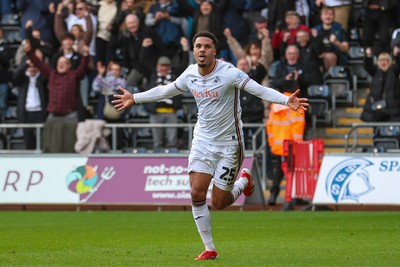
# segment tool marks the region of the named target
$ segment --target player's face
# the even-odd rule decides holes
[[[216,48],[214,44],[210,38],[204,37],[200,37],[196,39],[194,46],[193,54],[196,61],[196,62],[200,68],[203,68],[208,66],[212,63],[214,62],[214,58],[216,54]]]

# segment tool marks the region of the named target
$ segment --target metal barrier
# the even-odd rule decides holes
[[[400,122],[373,122],[371,123],[354,123],[353,122],[352,127],[349,131],[345,136],[345,152],[354,152],[354,151],[358,146],[358,138],[359,132],[358,134],[358,129],[363,128],[373,128],[382,127],[399,126],[400,128]],[[352,136],[353,140],[353,143],[351,147],[350,146],[349,140],[350,140]]]
[[[189,148],[193,137],[193,130],[196,123],[185,123],[167,124],[137,123],[107,123],[104,128],[110,128],[112,132],[111,143],[111,152],[118,152],[117,147],[117,129],[120,128],[168,128],[172,127],[181,128],[188,128],[188,136]],[[36,152],[41,152],[40,148],[42,143],[41,139],[41,135],[44,127],[44,123],[9,123],[5,124],[0,124],[0,129],[7,129],[30,128],[36,128]],[[258,135],[262,134],[263,145],[266,141],[265,128],[265,124],[253,123],[242,124],[244,128],[258,128],[256,132],[253,134],[252,145],[252,149],[254,153],[257,151],[257,144],[256,140]]]

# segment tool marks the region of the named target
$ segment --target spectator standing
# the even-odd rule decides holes
[[[277,68],[274,78],[272,82],[273,86],[278,89],[282,92],[288,91],[289,92],[293,92],[297,89],[300,88],[303,96],[306,96],[307,92],[307,88],[312,84],[320,84],[323,82],[322,75],[317,64],[310,62],[304,65],[301,64],[300,59],[300,53],[298,47],[293,44],[287,47],[285,53],[285,59],[280,62]]]
[[[270,108],[269,116],[266,125],[266,131],[268,135],[268,143],[271,150],[272,170],[272,176],[273,182],[270,191],[270,196],[268,200],[268,205],[275,205],[280,192],[280,185],[284,175],[282,167],[282,162],[284,162],[286,156],[284,152],[283,145],[284,140],[302,141],[303,139],[305,127],[305,112],[300,113],[292,110],[286,106],[273,103]],[[285,95],[289,95],[291,92],[284,92]]]
[[[275,32],[277,29],[278,31],[284,27],[285,19],[285,15],[287,11],[295,11],[296,9],[296,1],[294,0],[270,0],[268,4],[268,18],[269,24],[268,22],[270,32]]]
[[[67,31],[71,31],[74,25],[81,25],[84,32],[88,32],[90,26],[88,23],[87,16],[89,16],[92,24],[92,29],[89,47],[90,49],[89,53],[92,57],[96,57],[95,41],[97,33],[97,17],[93,13],[89,12],[88,4],[84,1],[80,1],[75,4],[75,10],[66,17],[65,20],[67,27]],[[93,61],[96,62],[96,60]]]
[[[115,62],[110,62],[108,68],[101,63],[102,62],[97,62],[97,70],[98,74],[93,82],[93,91],[100,93],[99,100],[97,106],[97,119],[104,119],[110,122],[113,121],[120,121],[122,113],[113,113],[108,115],[105,109],[106,104],[111,106],[112,95],[118,92],[119,87],[126,87],[127,83],[126,79],[122,75],[121,66]],[[105,102],[108,101],[108,103]]]
[[[339,23],[345,31],[347,31],[350,13],[352,2],[351,0],[315,0],[316,7],[317,6],[321,8],[323,6],[333,7],[335,14],[335,22]]]
[[[245,7],[245,11],[243,15],[244,17],[248,22],[248,26],[250,30],[250,35],[252,35],[256,34],[256,28],[254,28],[255,21],[260,17],[263,17],[267,21],[268,1],[264,0],[246,0]]]
[[[78,111],[77,113],[79,97],[79,83],[86,71],[88,62],[89,53],[89,48],[85,46],[82,60],[76,70],[72,70],[70,60],[63,56],[58,59],[56,69],[39,60],[31,49],[30,42],[26,42],[25,50],[29,58],[32,62],[40,71],[44,76],[48,77],[49,103],[47,107],[49,114],[46,121],[65,121],[78,122]]]
[[[8,83],[12,80],[12,73],[10,70],[10,61],[13,55],[12,50],[6,42],[3,36],[3,31],[0,27],[0,122],[3,122],[8,104],[9,87]]]
[[[366,98],[366,102],[361,115],[361,120],[368,122],[383,122],[387,121],[400,122],[400,109],[399,105],[400,101],[400,89],[399,74],[400,54],[397,54],[395,58],[395,64],[392,64],[392,58],[388,53],[384,52],[380,53],[377,62],[377,66],[373,62],[373,53],[370,48],[366,50],[365,64],[365,68],[372,77],[370,91]],[[380,101],[381,109],[376,105]]]
[[[112,25],[114,21],[118,11],[117,4],[115,0],[103,0],[99,2],[99,7],[97,15],[98,21],[98,26],[96,38],[96,53],[97,61],[102,63],[103,65],[107,65],[111,57],[108,45],[110,41],[112,32]]]
[[[316,64],[318,68],[318,55],[316,46],[314,40],[307,31],[298,31],[296,35],[296,41],[294,44],[298,47],[300,55],[300,63],[303,67],[304,66],[308,64]]]
[[[38,68],[34,66],[32,62],[25,56],[14,72],[13,77],[13,83],[18,89],[17,114],[18,122],[23,123],[42,123],[46,121],[47,114],[46,109],[48,101],[47,78],[41,74]],[[25,146],[26,149],[36,149],[36,132],[34,128],[24,128],[23,131]],[[40,50],[36,49],[35,53],[38,59],[42,60],[43,56]]]
[[[51,43],[47,42],[44,41],[41,36],[41,32],[39,30],[32,27],[32,20],[28,20],[25,25],[26,38],[30,41],[33,48],[34,49],[40,49],[43,54],[45,62],[46,61],[48,61],[52,56],[54,52],[54,47]],[[15,61],[15,65],[19,65],[21,63],[22,59],[25,55],[24,49],[25,43],[25,38],[18,47],[14,57]]]
[[[79,65],[81,59],[81,55],[76,51],[74,50],[75,36],[71,33],[66,33],[61,40],[61,45],[59,49],[53,56],[50,63],[54,69],[57,65],[58,59],[61,57],[65,57],[70,60],[71,65],[71,69],[76,69]]]
[[[128,83],[128,87],[142,85],[144,79],[148,79],[151,75],[151,71],[155,66],[158,58],[163,52],[163,47],[161,39],[155,30],[146,26],[141,24],[137,15],[133,14],[130,14],[125,17],[126,30],[124,30],[120,37],[120,44],[122,49],[123,59],[123,66],[128,69],[129,73],[127,79]]]
[[[16,0],[16,9],[22,14],[21,21],[21,25],[25,25],[28,20],[32,20],[32,27],[39,30],[44,41],[50,43],[54,46],[53,37],[54,37],[52,23],[51,25],[52,20],[50,18],[52,15],[53,7],[57,0]],[[21,31],[21,38],[26,40],[25,30],[22,26]]]
[[[82,12],[84,20],[85,20],[86,30],[84,30],[83,26],[79,23],[72,25],[70,30],[67,29],[64,19],[63,9],[68,7],[61,3],[57,6],[57,10],[55,16],[54,30],[56,34],[56,36],[60,43],[62,43],[65,36],[69,35],[68,40],[72,39],[70,34],[74,36],[72,47],[68,47],[68,51],[70,48],[79,53],[82,53],[83,47],[90,45],[92,39],[93,31],[93,25],[92,20],[88,12]],[[93,69],[93,60],[91,63]],[[63,49],[66,48],[62,44]]]
[[[223,17],[223,22],[224,28],[229,28],[232,34],[241,46],[245,46],[248,42],[250,33],[250,30],[248,26],[248,22],[244,16],[246,0],[218,0],[218,7]],[[232,52],[228,45],[225,50],[221,50],[221,57],[235,65],[237,60]]]
[[[82,24],[78,23],[72,26],[69,32],[73,34],[74,38],[73,46],[73,50],[79,54],[83,54],[83,50],[85,46],[90,46],[93,34],[93,27],[92,18],[87,10],[80,10],[79,14],[83,16],[84,20],[85,20],[86,30],[84,29]],[[68,44],[62,41],[68,32],[65,26],[63,18],[62,10],[67,7],[61,3],[57,7],[57,11],[55,17],[54,30],[58,39],[62,44],[63,53],[66,52],[65,48]],[[82,109],[80,113],[80,117],[83,118],[88,102],[91,81],[92,79],[89,73],[86,73],[84,77],[80,82],[80,93],[81,97]],[[93,71],[95,68],[94,57],[90,57],[88,66],[88,70]],[[64,55],[70,59],[74,56],[74,62],[76,59],[76,55],[70,53],[72,52],[70,51]],[[54,67],[58,59],[55,55],[52,62]],[[78,65],[72,65],[73,68]],[[70,36],[68,39],[71,40]]]
[[[151,6],[148,13],[146,14],[145,25],[149,27],[154,27],[161,39],[165,48],[165,55],[173,61],[178,61],[178,55],[177,51],[180,46],[180,39],[183,35],[181,30],[184,17],[180,17],[179,11],[179,7],[176,1],[172,0],[159,0]]]
[[[1,0],[0,3],[0,9],[1,19],[2,23],[6,24],[6,21],[10,19],[10,15],[11,17],[13,14],[14,5],[14,1],[10,0]]]
[[[182,58],[179,67],[173,69],[171,60],[167,57],[163,56],[158,59],[155,70],[149,80],[148,87],[147,89],[162,85],[168,84],[174,81],[185,69],[188,65],[189,59],[188,53],[189,49],[189,44],[186,38],[182,37],[180,43],[183,49]],[[182,96],[178,95],[171,98],[164,99],[157,102],[148,103],[144,104],[146,109],[150,113],[149,123],[155,123],[173,124],[179,122],[179,112],[182,111]],[[179,130],[175,126],[170,128],[152,128],[153,144],[153,148],[172,147],[177,147],[179,142],[178,143]]]
[[[145,108],[150,114],[149,122],[153,123],[174,124],[178,123],[177,110],[182,109],[182,97],[179,95],[172,98],[164,99],[158,101],[154,103],[149,103],[145,104]],[[156,67],[156,72],[151,76],[148,87],[151,88],[156,86],[169,84],[175,80],[177,76],[171,71],[171,60],[164,56],[163,56],[158,59]],[[178,139],[178,129],[174,126],[169,128],[152,128],[153,144],[154,149],[166,147],[176,147]]]
[[[145,14],[144,13],[143,2],[140,0],[124,0],[122,1],[118,1],[119,8],[115,19],[112,25],[112,30],[111,39],[109,43],[110,56],[110,60],[114,61],[118,61],[122,64],[122,57],[123,57],[120,44],[118,41],[123,31],[126,30],[125,19],[128,14],[135,14],[138,18],[141,25],[144,25]]]
[[[318,51],[319,57],[323,62],[324,71],[328,71],[330,67],[338,65],[347,65],[347,53],[349,49],[349,45],[347,35],[346,33],[340,24],[334,21],[335,17],[335,10],[331,7],[322,7],[320,16],[322,23],[318,25],[312,29],[312,34],[315,40],[317,47],[321,47],[321,51]]]
[[[295,11],[287,11],[285,15],[285,23],[284,27],[280,30],[276,29],[272,37],[272,46],[276,53],[275,59],[279,59],[284,56],[284,54],[280,55],[279,53],[282,45],[286,46],[294,43],[296,39],[296,33],[301,30],[311,33],[311,30],[305,25],[301,21],[299,14]]]
[[[192,27],[190,31],[191,35],[188,41],[191,41],[196,33],[203,31],[208,31],[213,33],[216,37],[218,41],[217,58],[220,58],[224,55],[219,52],[222,51],[226,51],[228,45],[227,44],[225,36],[223,35],[224,25],[221,12],[215,4],[214,0],[202,0],[197,8],[183,0],[178,0],[181,9],[184,14],[189,17],[193,18],[192,24],[191,22]],[[193,63],[193,59],[191,58],[190,62]]]
[[[111,104],[112,99],[113,99],[112,95],[118,92],[119,88],[121,87],[125,88],[127,85],[127,80],[122,76],[122,72],[121,65],[116,62],[110,61],[108,66],[104,66],[99,60],[97,63],[97,70],[98,74],[95,78],[93,82],[93,91],[99,93],[97,107],[97,119],[103,120],[110,123],[121,123],[125,121],[125,117],[123,112],[117,112]],[[117,139],[117,148],[119,149],[123,148],[123,129],[118,127],[116,131]]]
[[[373,48],[376,34],[379,34],[379,44],[380,46],[377,51],[373,51],[375,56],[382,52],[390,52],[390,30],[392,19],[391,12],[395,7],[398,1],[396,0],[387,0],[383,1],[373,0],[363,0],[364,14],[365,18],[363,22],[363,43],[365,48]]]
[[[240,100],[242,111],[242,119],[243,123],[258,123],[262,124],[264,121],[264,109],[265,109],[263,100],[245,91],[240,94]],[[261,83],[267,73],[266,69],[262,64],[258,64],[251,68],[246,58],[239,58],[237,64],[237,68],[241,70],[247,74],[252,79],[259,83]],[[243,129],[245,144],[246,148],[250,148],[255,149],[255,148],[251,146],[251,142],[249,139],[255,132],[259,128],[249,127],[244,127]],[[257,140],[259,141],[257,145],[261,145],[261,137]]]
[[[269,33],[267,29],[263,28],[259,30],[260,35],[255,39],[250,40],[243,49],[237,40],[233,36],[229,28],[224,29],[224,35],[226,36],[227,42],[230,48],[234,55],[238,59],[245,58],[248,62],[250,69],[255,69],[261,63],[266,71],[267,71],[271,65],[273,58],[273,53],[271,45],[271,41],[269,37]],[[266,86],[268,82],[268,77],[266,74],[260,83]]]

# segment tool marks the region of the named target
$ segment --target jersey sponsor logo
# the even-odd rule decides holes
[[[192,93],[195,98],[217,98],[219,97],[218,92],[212,92],[206,89],[205,91],[200,91],[192,90]]]

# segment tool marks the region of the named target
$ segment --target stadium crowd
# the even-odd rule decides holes
[[[290,94],[300,87],[303,96],[308,98],[307,88],[311,85],[322,84],[333,66],[347,66],[350,47],[355,46],[363,48],[367,68],[372,78],[370,92],[367,98],[362,119],[366,121],[400,121],[400,110],[398,106],[400,98],[399,79],[397,65],[400,53],[400,4],[395,0],[99,0],[0,0],[1,19],[0,34],[0,123],[13,122],[13,118],[22,123],[45,123],[50,134],[68,132],[59,129],[61,123],[68,123],[75,128],[77,123],[91,118],[114,122],[132,122],[136,118],[149,118],[152,123],[187,122],[195,117],[180,99],[166,100],[153,105],[136,106],[122,114],[116,113],[110,106],[112,95],[121,86],[132,92],[144,91],[154,86],[171,82],[193,61],[191,41],[195,33],[206,30],[212,32],[217,37],[219,44],[217,57],[236,65],[259,83]],[[242,95],[243,122],[263,122],[269,115],[269,104],[257,102],[247,95]],[[153,128],[154,147],[184,147],[188,143],[182,130],[161,132]],[[35,149],[35,133],[31,128],[23,131],[26,149]],[[118,148],[132,146],[132,133],[120,130]],[[386,101],[389,113],[379,116],[372,116],[375,102]],[[151,130],[139,129],[134,138],[150,136]],[[250,129],[245,131],[246,137],[252,133]],[[54,151],[49,143],[48,152]],[[307,127],[311,124],[306,115]],[[375,65],[378,71],[371,71]]]

